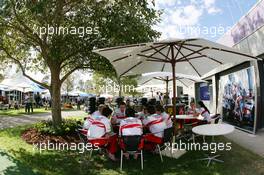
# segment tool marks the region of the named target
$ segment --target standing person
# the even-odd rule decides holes
[[[124,119],[120,122],[119,132],[119,136],[136,136],[141,136],[143,133],[143,128],[141,120],[137,118],[135,118],[135,112],[132,108],[128,108],[126,111],[126,116],[128,116],[128,118]],[[143,147],[144,140],[142,138],[142,141],[140,145],[139,144],[139,149],[142,149]],[[124,154],[127,159],[129,159],[129,153],[126,153]],[[134,154],[134,159],[137,159],[138,155],[139,154]],[[121,139],[121,144],[120,142],[121,148],[124,147],[122,140]]]
[[[102,115],[98,116],[88,117],[85,121],[83,127],[84,129],[88,130],[87,132],[87,136],[89,140],[92,144],[99,143],[97,142],[102,142],[107,144],[107,148],[108,156],[111,160],[116,161],[115,153],[117,152],[117,135],[112,133],[111,130],[111,124],[109,118],[112,113],[112,110],[108,107],[104,107],[102,110]],[[94,143],[93,142],[94,139]]]
[[[77,101],[77,110],[80,110],[81,100],[79,95],[78,94]]]
[[[158,114],[156,114],[156,110],[154,106],[150,105],[147,108],[148,113],[148,117],[143,120],[143,124],[148,130],[149,128],[150,133],[144,136],[146,147],[147,150],[154,151],[156,147],[156,144],[161,144],[162,142],[162,141],[164,130],[165,129],[167,128],[166,124],[163,120],[162,116]]]
[[[40,107],[40,103],[41,99],[39,92],[37,92],[37,94],[35,96],[36,108],[39,108]]]
[[[156,101],[156,104],[160,104],[161,97],[159,93],[160,92],[157,92],[155,97]]]
[[[25,94],[25,100],[24,98],[25,108],[25,113],[29,113],[30,112],[29,109],[30,108],[29,105],[29,98],[28,94]]]
[[[126,104],[125,102],[121,102],[119,105],[119,108],[115,110],[115,111],[112,118],[112,123],[115,124],[120,124],[121,120],[125,119],[126,117],[127,119],[126,114]]]
[[[31,113],[33,113],[33,106],[34,100],[33,95],[30,94],[29,97],[28,101],[29,99],[29,107],[28,111],[29,113],[31,108]]]

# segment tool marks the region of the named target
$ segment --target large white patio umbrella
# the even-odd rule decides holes
[[[143,85],[151,83],[151,84],[160,83],[160,81],[165,82],[166,86],[166,91],[168,88],[168,84],[173,80],[171,72],[153,72],[149,73],[142,74],[142,76],[138,79],[139,85]],[[182,83],[185,87],[187,87],[196,82],[207,82],[203,80],[200,77],[188,75],[182,74],[177,73],[175,79],[176,77],[176,81],[178,81]]]
[[[176,95],[176,73],[179,73],[201,77],[210,71],[221,65],[228,63],[239,63],[251,60],[257,60],[258,58],[239,52],[236,50],[208,40],[196,38],[198,39],[184,39],[163,41],[157,42],[136,44],[130,45],[106,48],[94,50],[94,52],[99,54],[107,58],[115,68],[118,75],[120,76],[140,74],[159,71],[164,72],[172,72],[173,82],[173,114],[176,115],[176,103],[175,99]]]

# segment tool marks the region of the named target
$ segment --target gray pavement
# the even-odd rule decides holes
[[[237,129],[233,132],[225,137],[233,141],[239,145],[263,157],[264,157],[264,130],[259,130],[256,135],[250,134],[240,130]]]

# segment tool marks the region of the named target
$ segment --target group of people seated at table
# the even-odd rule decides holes
[[[162,144],[162,141],[164,130],[173,126],[173,123],[170,116],[165,112],[163,106],[159,105],[154,106],[150,105],[143,107],[142,112],[137,113],[131,108],[127,108],[126,103],[121,102],[118,107],[113,113],[112,109],[105,105],[98,105],[98,111],[96,111],[86,118],[83,125],[83,129],[85,129],[87,134],[88,141],[93,144],[94,143],[102,142],[105,143],[108,156],[111,160],[116,161],[115,155],[118,149],[122,146],[122,142],[120,138],[123,136],[133,136],[137,135],[142,136],[143,143],[141,145],[145,150],[149,151],[154,152],[157,144]],[[201,115],[206,119],[204,120],[209,120],[210,114],[209,110],[205,106],[204,104],[198,103],[200,108],[196,108],[195,104],[191,103],[188,113],[196,116]],[[129,154],[124,154],[127,159],[129,159]],[[137,154],[134,154],[134,158],[137,159]]]

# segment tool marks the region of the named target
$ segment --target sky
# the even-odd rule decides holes
[[[155,4],[154,8],[159,10],[163,10],[162,20],[160,24],[154,27],[157,30],[163,34],[160,39],[177,38],[183,38],[200,37],[208,39],[213,41],[217,41],[220,37],[230,29],[234,24],[238,22],[240,18],[246,14],[259,0],[155,0]]]
[[[163,10],[163,13],[161,17],[161,22],[156,26],[153,28],[157,30],[162,33],[159,40],[167,39],[199,37],[208,39],[213,41],[217,41],[229,29],[256,4],[260,0],[154,0],[155,4],[154,8],[158,10]],[[34,72],[30,72],[29,74],[36,79],[41,80],[44,76],[43,74]],[[91,74],[77,73],[79,78],[83,80],[91,79]],[[8,70],[7,72],[11,75],[15,74],[15,69],[12,71]],[[148,1],[153,2],[153,0]]]

